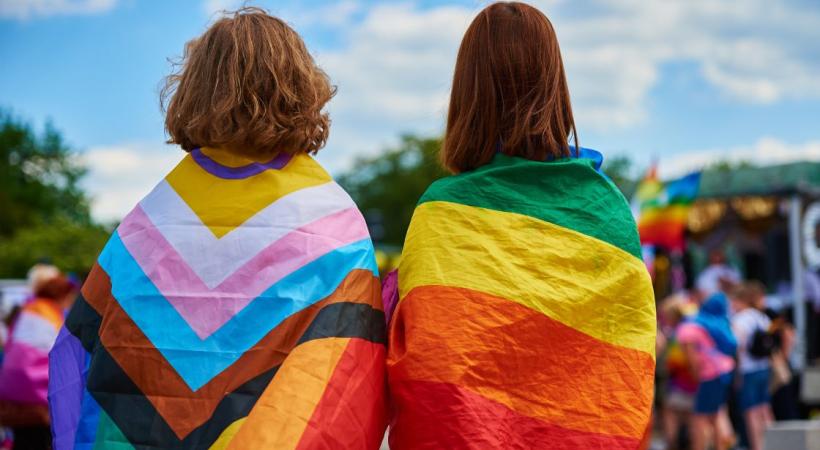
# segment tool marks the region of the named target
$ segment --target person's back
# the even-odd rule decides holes
[[[216,22],[202,37],[189,43],[181,72],[172,77],[166,123],[171,139],[189,153],[122,221],[96,262],[51,355],[50,399],[56,448],[328,448],[378,448],[385,428],[384,363],[384,322],[375,260],[365,221],[351,199],[309,155],[323,146],[329,122],[322,109],[334,92],[323,72],[316,67],[297,34],[282,21],[253,8]]]
[[[739,369],[743,374],[770,369],[769,355],[754,354],[751,350],[757,333],[761,333],[765,335],[768,332],[771,325],[771,321],[767,315],[761,311],[753,307],[748,307],[733,315],[731,319],[733,332],[734,331],[739,343],[738,359],[739,361]]]
[[[435,182],[420,199],[408,231],[398,271],[399,301],[389,329],[388,379],[394,414],[391,420],[391,449],[445,448],[639,448],[648,428],[652,400],[656,317],[650,279],[641,259],[637,230],[624,197],[599,170],[600,154],[585,149],[577,151],[566,142],[574,127],[558,45],[548,20],[534,8],[518,3],[494,4],[480,13],[467,32],[458,55],[442,159],[456,175]]]
[[[23,306],[11,326],[11,334],[5,350],[6,354],[0,369],[0,423],[13,429],[14,449],[38,450],[51,448],[47,395],[49,379],[49,352],[54,344],[64,320],[64,311],[69,308],[77,294],[77,286],[51,266],[39,266],[47,268],[48,274],[31,283],[34,297]]]
[[[738,343],[738,359],[739,379],[738,405],[743,414],[751,450],[759,450],[763,448],[765,429],[774,421],[770,405],[770,394],[771,386],[770,375],[771,367],[770,358],[777,358],[780,347],[776,334],[770,333],[771,321],[763,311],[765,296],[765,288],[761,283],[753,281],[742,284],[732,294],[732,303],[735,313],[731,319],[731,326]]]

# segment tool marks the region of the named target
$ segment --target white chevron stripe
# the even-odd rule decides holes
[[[355,205],[345,191],[333,181],[321,185],[303,189],[284,196],[260,211],[244,223],[218,239],[168,183],[164,180],[139,204],[154,225],[209,288],[214,288],[263,249],[292,231],[311,222]]]

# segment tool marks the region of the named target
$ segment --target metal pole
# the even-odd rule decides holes
[[[790,198],[789,216],[790,268],[791,266],[794,321],[796,332],[796,340],[792,359],[792,363],[797,371],[802,371],[805,366],[806,318],[805,298],[803,276],[803,270],[801,242],[801,211],[802,203],[799,194],[795,194]]]

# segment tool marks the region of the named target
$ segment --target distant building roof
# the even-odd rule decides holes
[[[728,170],[708,169],[703,171],[698,198],[714,198],[747,195],[785,195],[797,193],[812,195],[820,195],[820,162],[798,162],[789,164],[761,167],[748,167],[736,168]]]

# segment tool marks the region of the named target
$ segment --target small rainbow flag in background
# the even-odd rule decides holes
[[[632,203],[633,213],[637,220],[641,243],[645,245],[655,245],[671,250],[683,250],[685,245],[684,234],[690,209],[698,192],[701,174],[696,172],[679,179],[664,183],[657,178],[657,165],[653,164],[646,176],[639,184]]]
[[[637,231],[626,201],[611,181],[596,170],[600,160],[584,157],[540,162],[497,154],[492,163],[473,171],[436,181],[425,193],[413,215],[398,271],[400,299],[389,332],[388,379],[394,411],[389,440],[392,449],[476,448],[639,449],[649,422],[653,392],[655,333],[655,308],[650,278],[642,262]]]
[[[51,352],[50,399],[56,450],[103,448],[130,449],[294,449],[317,448],[352,449],[377,448],[385,430],[386,402],[384,389],[385,325],[375,258],[365,221],[353,201],[309,155],[281,156],[266,163],[252,162],[215,148],[192,151],[120,224],[97,260]]]

